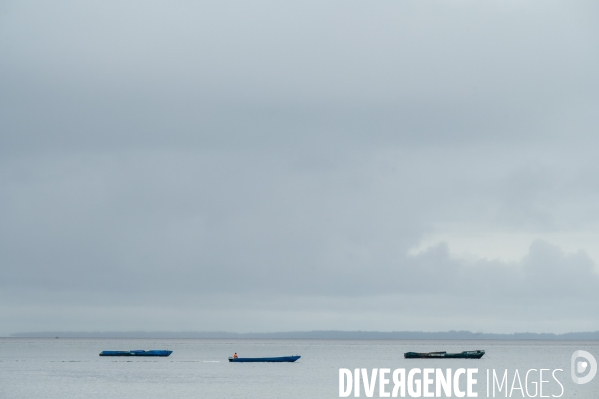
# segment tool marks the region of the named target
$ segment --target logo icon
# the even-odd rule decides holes
[[[588,352],[582,350],[578,350],[573,353],[571,359],[571,372],[572,380],[577,384],[585,384],[591,381],[595,376],[597,372],[597,362],[595,358]],[[580,377],[578,376],[582,374],[589,370],[585,376]]]

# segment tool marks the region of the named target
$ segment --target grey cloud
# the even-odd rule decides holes
[[[403,172],[391,172],[385,179],[378,169],[370,170],[366,161],[350,166],[343,160],[341,170],[332,165],[322,170],[306,170],[278,157],[258,159],[252,154],[207,155],[150,153],[116,157],[74,158],[53,169],[44,162],[26,184],[22,179],[32,164],[22,164],[18,179],[4,186],[4,219],[11,228],[3,228],[3,252],[7,261],[5,285],[51,284],[62,290],[73,286],[96,290],[150,291],[253,292],[291,292],[296,294],[343,295],[414,292],[453,292],[455,287],[464,284],[472,287],[461,295],[483,295],[496,284],[494,295],[501,295],[501,290],[538,294],[536,287],[556,295],[571,294],[577,278],[586,284],[592,281],[592,261],[583,254],[567,257],[548,244],[534,243],[528,256],[517,266],[490,261],[468,266],[468,262],[451,259],[446,247],[440,246],[415,257],[405,255],[423,232],[422,216],[440,204],[434,195],[440,185],[402,179]],[[28,237],[36,243],[35,251],[28,250]],[[556,291],[551,282],[567,286]],[[539,277],[543,283],[533,283]]]
[[[597,286],[594,261],[584,253],[563,254],[560,242],[535,241],[521,261],[457,259],[443,243],[413,257],[407,253],[441,225],[477,225],[483,230],[531,233],[595,231],[599,222],[596,160],[599,51],[596,4],[463,2],[458,4],[311,2],[293,5],[274,2],[183,2],[167,5],[158,2],[102,3],[57,2],[49,5],[7,1],[0,6],[0,254],[0,316],[7,333],[19,329],[97,329],[93,315],[116,328],[165,330],[146,319],[155,310],[183,330],[190,314],[212,329],[227,329],[228,318],[248,314],[248,326],[258,330],[296,329],[294,314],[315,328],[400,329],[399,319],[413,320],[414,328],[513,330],[535,325],[550,330],[592,328]]]
[[[62,147],[113,148],[148,146],[191,146],[251,144],[256,141],[294,143],[299,135],[320,143],[359,139],[360,143],[402,144],[416,142],[467,143],[480,140],[528,140],[556,136],[595,136],[586,127],[597,122],[596,115],[584,105],[597,102],[597,70],[599,55],[593,40],[598,30],[588,11],[555,3],[543,3],[544,19],[526,5],[471,4],[465,5],[372,5],[337,3],[284,6],[266,2],[260,5],[241,3],[230,5],[182,3],[168,9],[155,2],[115,12],[114,5],[81,6],[78,2],[32,8],[11,2],[4,16],[2,50],[8,62],[2,67],[3,115],[8,132],[3,137],[3,149]]]

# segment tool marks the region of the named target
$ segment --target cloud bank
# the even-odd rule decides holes
[[[599,94],[596,4],[586,3],[419,4],[330,2],[284,5],[273,2],[187,3],[166,4],[158,2],[35,5],[8,1],[0,7],[0,160],[0,332],[66,330],[187,330],[270,331],[335,329],[368,330],[442,330],[563,332],[597,330],[598,256],[593,244],[599,237],[599,168],[596,159]],[[518,246],[520,256],[496,256]],[[497,242],[497,237],[523,237]]]

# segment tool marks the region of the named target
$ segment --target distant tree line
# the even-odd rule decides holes
[[[456,331],[434,332],[412,331],[381,332],[375,331],[336,331],[306,331],[258,333],[207,332],[187,331],[177,332],[143,331],[83,332],[61,331],[39,332],[20,332],[11,334],[11,337],[48,338],[153,338],[190,339],[333,339],[356,340],[599,340],[599,332],[573,332],[561,334],[545,333],[519,333],[507,334],[485,333],[476,333],[468,331]]]

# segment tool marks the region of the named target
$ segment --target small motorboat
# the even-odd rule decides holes
[[[173,352],[169,350],[133,350],[131,351],[102,351],[98,356],[123,356],[156,357],[167,357]]]
[[[404,353],[404,358],[408,359],[411,358],[431,358],[435,359],[440,358],[449,358],[472,359],[478,359],[482,358],[485,353],[485,350],[476,350],[474,351],[464,351],[460,353],[435,352],[423,353],[410,352]]]
[[[302,356],[286,356],[282,357],[276,357],[254,358],[236,358],[230,357],[228,358],[229,362],[294,362],[300,358]]]

